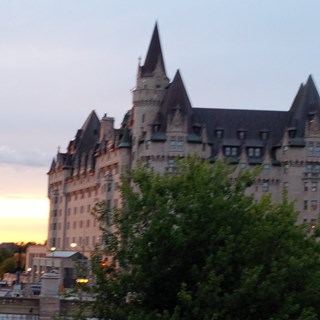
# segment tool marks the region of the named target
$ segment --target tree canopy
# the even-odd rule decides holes
[[[254,182],[255,173],[241,169],[234,179],[231,167],[218,162],[213,165],[193,158],[180,161],[175,173],[162,175],[142,166],[131,172],[124,178],[121,187],[123,204],[121,209],[110,210],[101,204],[95,210],[104,225],[107,254],[115,257],[105,268],[100,265],[102,257],[98,254],[93,257],[97,296],[95,311],[99,317],[112,320],[133,319],[198,319],[208,320],[213,319],[261,319],[318,319],[320,315],[320,247],[315,234],[309,234],[304,226],[296,224],[297,213],[293,209],[293,204],[287,203],[285,195],[282,204],[272,204],[267,195],[258,202],[246,193],[247,187]],[[110,232],[112,226],[118,232]]]

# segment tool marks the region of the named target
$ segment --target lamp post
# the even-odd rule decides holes
[[[51,272],[53,272],[54,268],[54,252],[56,251],[56,247],[51,247],[50,252],[51,250],[52,255],[51,260],[52,258],[51,265]]]

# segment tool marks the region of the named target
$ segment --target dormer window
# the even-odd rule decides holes
[[[228,146],[224,148],[224,152],[225,156],[229,157],[232,156],[237,156],[238,154],[238,149],[239,148],[235,147]]]
[[[260,131],[260,136],[261,140],[265,141],[269,140],[269,131],[267,130],[262,130],[264,131]]]
[[[201,133],[201,125],[197,123],[196,123],[192,125],[193,129],[193,130],[195,134],[200,135]]]
[[[222,129],[219,129],[215,130],[215,137],[219,139],[222,139],[223,137],[223,130]]]
[[[261,148],[257,148],[251,147],[249,148],[248,149],[248,156],[251,157],[261,157]]]
[[[312,123],[314,121],[316,112],[314,111],[310,112],[308,114],[308,119],[309,123]]]
[[[292,127],[288,129],[288,132],[289,138],[295,138],[297,130],[295,127]]]
[[[154,124],[153,127],[153,133],[158,133],[160,130],[160,124]]]
[[[242,140],[246,139],[246,131],[244,130],[238,130],[237,135],[238,133],[238,139]]]

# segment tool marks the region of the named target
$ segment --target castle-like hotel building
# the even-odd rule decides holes
[[[48,238],[48,246],[67,251],[72,243],[76,243],[87,254],[101,243],[101,232],[97,223],[90,212],[98,201],[105,200],[108,206],[117,207],[122,204],[118,188],[121,176],[127,168],[131,168],[140,160],[160,173],[174,171],[176,158],[196,154],[203,159],[226,161],[241,168],[261,165],[263,169],[248,192],[253,194],[258,199],[265,193],[271,194],[272,202],[281,202],[283,191],[287,190],[289,200],[295,200],[296,209],[300,212],[299,221],[309,223],[311,229],[316,226],[320,208],[320,101],[318,92],[310,75],[306,83],[301,85],[289,111],[268,111],[194,108],[191,104],[179,71],[171,82],[167,76],[159,38],[158,29],[156,24],[144,64],[139,66],[133,96],[132,107],[125,115],[120,128],[114,128],[114,119],[105,115],[100,120],[93,110],[83,125],[69,145],[65,153],[58,152],[48,172],[48,194],[50,201],[50,208]]]

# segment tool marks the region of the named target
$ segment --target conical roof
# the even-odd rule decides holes
[[[310,75],[305,85],[302,84],[300,87],[289,112],[289,120],[287,126],[289,130],[293,130],[295,133],[291,140],[291,144],[296,144],[303,139],[305,132],[305,124],[308,119],[310,115],[320,117],[320,98],[316,87],[311,75]]]
[[[151,40],[149,47],[144,64],[141,68],[141,71],[142,75],[152,75],[152,73],[155,69],[159,62],[162,69],[165,74],[165,68],[163,56],[161,47],[160,40],[157,23],[156,22],[155,26]]]
[[[168,91],[163,103],[160,109],[161,114],[157,114],[156,118],[155,118],[153,123],[161,121],[161,132],[166,128],[167,117],[172,117],[178,110],[183,118],[187,117],[189,121],[192,114],[192,107],[186,90],[179,70],[177,70],[176,74],[173,80],[168,89]],[[189,125],[190,127],[190,120]]]

